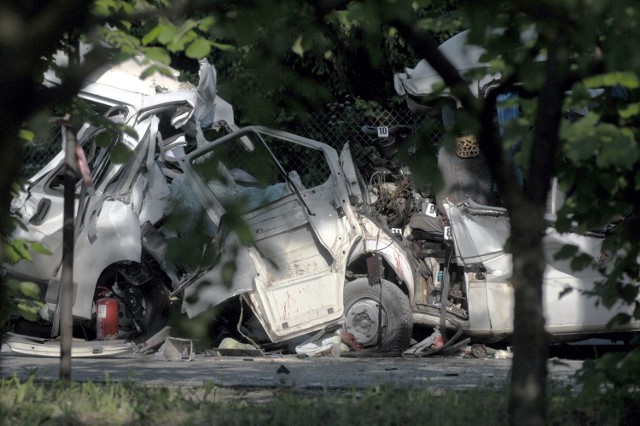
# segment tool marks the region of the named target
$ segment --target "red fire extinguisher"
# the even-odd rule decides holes
[[[118,300],[113,298],[105,297],[100,299],[96,302],[97,306],[97,340],[114,339],[118,337]]]

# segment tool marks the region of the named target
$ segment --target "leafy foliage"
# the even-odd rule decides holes
[[[18,315],[29,321],[36,321],[38,317],[36,313],[46,305],[40,300],[42,299],[39,286],[31,282],[22,282],[17,280],[9,279],[3,284],[7,286],[6,290],[8,298],[10,312]]]
[[[456,1],[436,1],[413,8],[409,2],[345,2],[338,7],[323,9],[322,5],[314,5],[298,0],[274,3],[268,0],[262,0],[246,5],[238,5],[225,16],[220,16],[211,36],[221,38],[236,46],[236,50],[214,53],[213,60],[220,71],[220,92],[232,101],[242,120],[268,125],[281,125],[332,102],[341,102],[350,99],[388,103],[393,92],[391,75],[418,60],[411,46],[395,28],[388,23],[386,16],[402,15],[410,19],[433,19],[453,13]],[[449,24],[432,29],[445,39],[453,28],[460,29],[460,19],[449,18]]]
[[[1,37],[3,73],[3,139],[0,187],[0,205],[9,206],[11,177],[16,175],[11,155],[21,125],[43,106],[58,103],[68,104],[85,76],[107,60],[118,62],[142,53],[152,60],[143,76],[168,71],[167,65],[184,59],[210,56],[221,71],[220,93],[232,100],[245,120],[263,124],[282,123],[296,118],[293,111],[310,111],[336,99],[352,98],[378,102],[392,95],[390,74],[414,63],[422,47],[408,30],[424,29],[441,41],[462,27],[471,28],[470,41],[485,48],[490,71],[499,72],[508,84],[496,90],[518,89],[521,117],[505,126],[499,154],[518,147],[515,159],[524,174],[524,195],[504,178],[505,188],[514,190],[513,205],[520,204],[522,224],[535,215],[525,202],[544,203],[549,177],[556,174],[567,199],[558,214],[557,227],[560,231],[606,231],[601,258],[575,257],[573,267],[582,268],[588,259],[607,274],[595,292],[607,307],[619,301],[635,304],[633,317],[640,318],[637,299],[638,259],[640,248],[640,154],[637,142],[640,112],[637,42],[640,38],[640,8],[635,0],[586,0],[457,2],[452,0],[426,1],[345,1],[312,3],[300,1],[203,2],[174,4],[167,0],[97,0],[93,2],[64,2],[51,19],[34,19],[51,8],[34,8],[30,2],[1,4],[0,18],[14,17],[20,25],[4,26]],[[107,41],[114,50],[87,55],[84,65],[70,66],[57,90],[40,89],[41,73],[52,62],[55,51],[62,46],[74,52],[73,36],[81,32],[87,42]],[[447,75],[447,87],[470,108],[461,123],[471,130],[486,128],[492,117],[482,116],[483,104],[465,95],[466,81]],[[632,352],[625,366],[630,381],[639,378],[637,352]],[[556,112],[544,115],[560,101],[565,120],[555,134]],[[18,244],[9,248],[14,259],[26,255],[26,246]],[[617,361],[605,360],[601,370],[616,376]],[[29,28],[20,44],[12,44],[20,27]],[[550,86],[562,89],[560,98],[548,99]],[[53,22],[52,28],[29,27],[29,22]],[[551,161],[535,162],[550,151],[554,154]],[[7,227],[7,212],[2,212],[0,225]],[[618,317],[613,323],[620,324],[631,317]],[[568,248],[561,256],[579,253]],[[11,29],[13,38],[2,38]],[[612,383],[624,383],[619,376]]]

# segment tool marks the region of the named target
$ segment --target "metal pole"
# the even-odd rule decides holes
[[[74,233],[75,188],[77,179],[76,142],[76,138],[72,130],[63,124],[63,139],[65,151],[64,197],[63,212],[63,242],[62,265],[59,306],[60,318],[60,379],[67,382],[71,381],[71,359],[73,324],[72,310],[73,306],[73,275]]]

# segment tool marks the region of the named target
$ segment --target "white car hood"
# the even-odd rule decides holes
[[[432,93],[432,85],[442,82],[442,79],[435,69],[423,58],[413,69],[405,68],[405,73],[398,73],[394,75],[394,88],[399,95],[409,94],[415,96],[424,96]],[[467,40],[469,31],[467,30],[456,35],[441,44],[438,48],[443,54],[462,75],[467,71],[488,66],[480,61],[480,57],[484,54],[485,49],[479,46],[467,44]],[[472,92],[475,96],[479,96],[479,88],[495,78],[499,78],[500,74],[493,76],[486,76],[481,79],[470,82],[469,87]]]

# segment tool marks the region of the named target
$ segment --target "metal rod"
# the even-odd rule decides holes
[[[76,138],[72,130],[65,125],[63,129],[63,137],[65,153],[64,195],[63,214],[63,245],[59,308],[60,314],[60,380],[65,381],[71,381],[71,359],[73,323],[72,311],[73,307],[73,260],[75,235],[74,228],[75,189],[77,179],[76,142]]]

